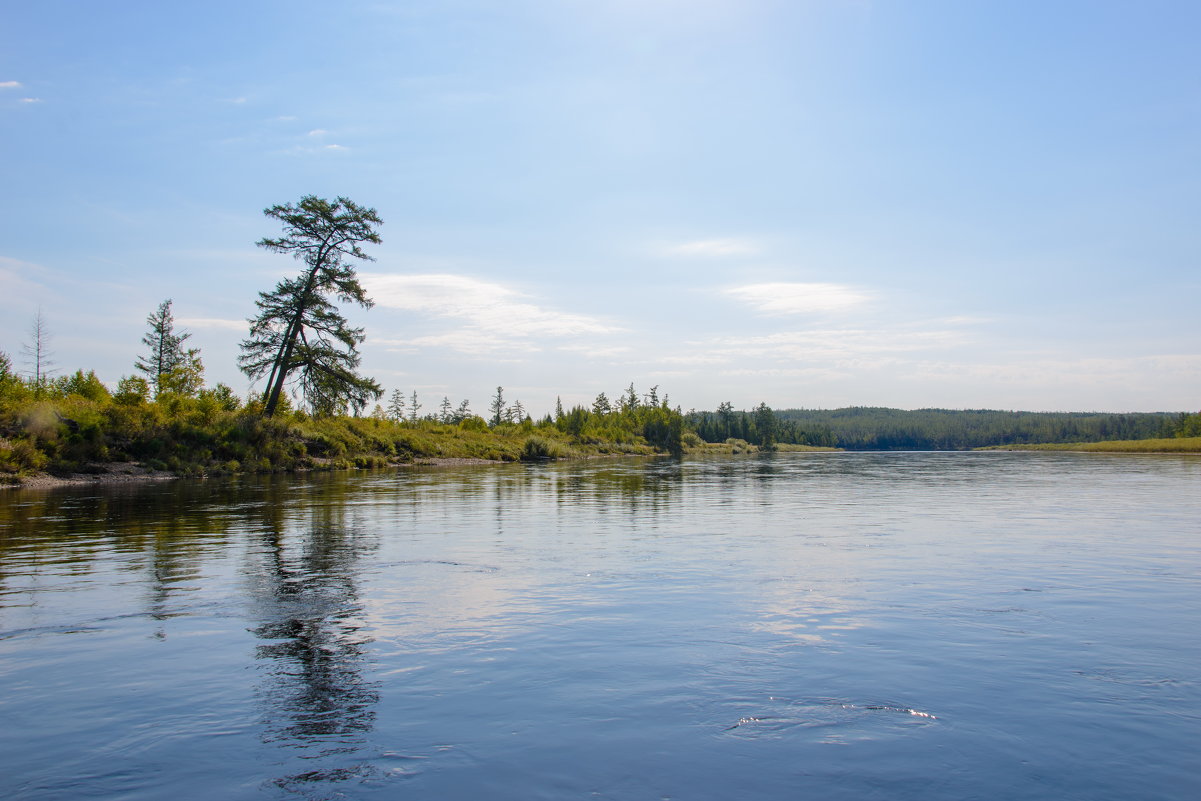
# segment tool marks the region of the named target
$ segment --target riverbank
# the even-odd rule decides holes
[[[211,472],[188,470],[177,472],[159,469],[134,461],[109,462],[89,464],[84,470],[58,473],[39,472],[23,474],[0,473],[0,489],[47,489],[72,486],[108,485],[227,475],[281,472],[298,473],[317,471],[394,468],[447,467],[506,464],[523,460],[519,452],[515,457],[499,458],[459,455],[415,455],[405,459],[395,458],[382,460],[361,455],[356,459],[346,460],[310,458],[303,464],[284,469],[246,470],[219,469]],[[524,461],[589,460],[635,455],[646,456],[663,456],[668,454],[643,445],[621,448],[593,446],[577,445],[560,451],[554,459],[524,459]],[[685,448],[685,454],[693,456],[723,456],[761,453],[763,449],[739,439],[724,443],[705,443]],[[774,452],[836,452],[842,449],[796,445],[778,445],[770,450]]]
[[[975,450],[1034,451],[1060,451],[1098,453],[1167,454],[1178,453],[1201,453],[1201,437],[1177,437],[1156,439],[1111,441],[1088,443],[1065,443],[992,446]]]

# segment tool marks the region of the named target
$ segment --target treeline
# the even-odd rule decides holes
[[[1052,413],[982,410],[919,409],[914,411],[877,407],[852,407],[830,410],[787,409],[774,411],[764,403],[749,411],[735,409],[726,401],[715,411],[690,411],[685,417],[685,424],[707,443],[718,443],[737,438],[764,448],[783,443],[854,450],[965,450],[979,447],[1047,443],[1085,443],[1106,441],[1201,436],[1201,414],[1139,413],[1122,414],[1059,412]]]
[[[776,413],[784,425],[795,425],[799,430],[829,433],[836,446],[850,450],[961,450],[979,447],[1019,444],[1092,442],[1112,440],[1141,440],[1176,435],[1185,418],[1167,413],[1134,413],[1130,414],[929,409],[907,410],[876,407],[849,407],[835,410],[786,409]]]
[[[552,425],[558,430],[586,444],[596,444],[604,442],[627,442],[639,437],[654,448],[678,455],[684,451],[685,420],[679,409],[671,409],[667,395],[659,397],[658,386],[653,386],[646,396],[640,397],[632,382],[614,403],[604,392],[599,394],[590,408],[577,405],[566,411],[557,399],[555,414],[544,419],[543,425]]]
[[[1201,437],[1201,412],[1192,414],[1182,413],[1176,416],[1169,426],[1170,435],[1177,438],[1182,438]]]
[[[686,424],[706,443],[721,443],[730,440],[741,440],[768,450],[776,444],[790,444],[817,447],[837,447],[836,437],[830,428],[785,418],[762,402],[750,412],[734,410],[730,402],[722,402],[716,411],[690,411],[685,418]]]

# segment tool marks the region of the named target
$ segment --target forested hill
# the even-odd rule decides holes
[[[1029,412],[933,409],[905,410],[875,407],[853,407],[830,410],[789,409],[773,410],[762,404],[752,411],[736,411],[726,402],[713,412],[689,412],[685,422],[706,442],[721,442],[731,437],[762,446],[765,431],[770,442],[839,447],[852,450],[960,450],[986,446],[1146,439],[1174,436],[1183,416],[1169,413],[1131,413]]]
[[[805,431],[829,431],[838,447],[857,450],[957,450],[994,445],[1130,440],[1169,436],[1180,415],[1165,413],[1137,413],[1121,414],[1101,413],[926,409],[908,410],[873,407],[850,407],[832,410],[787,409],[775,412],[785,430],[792,427]]]

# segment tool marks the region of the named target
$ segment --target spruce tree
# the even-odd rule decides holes
[[[403,422],[405,418],[405,409],[406,405],[404,396],[400,389],[394,389],[390,397],[387,412],[391,419],[396,422]]]
[[[147,355],[138,357],[135,362],[135,368],[146,375],[149,382],[153,387],[156,395],[163,391],[166,377],[185,365],[188,358],[181,345],[190,337],[191,333],[175,331],[171,299],[166,299],[146,319],[149,329],[141,341],[149,350]]]

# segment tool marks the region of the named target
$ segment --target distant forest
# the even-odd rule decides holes
[[[912,411],[877,407],[853,407],[831,410],[775,409],[769,435],[774,442],[836,447],[852,450],[962,450],[978,447],[1015,444],[1089,442],[1144,439],[1173,436],[1181,426],[1182,415],[1169,413],[1136,413],[1022,412],[987,410],[920,409]],[[735,411],[725,402],[714,412],[689,412],[685,424],[707,442],[722,442],[731,437],[759,445],[763,439],[759,429],[765,418],[761,411]]]

